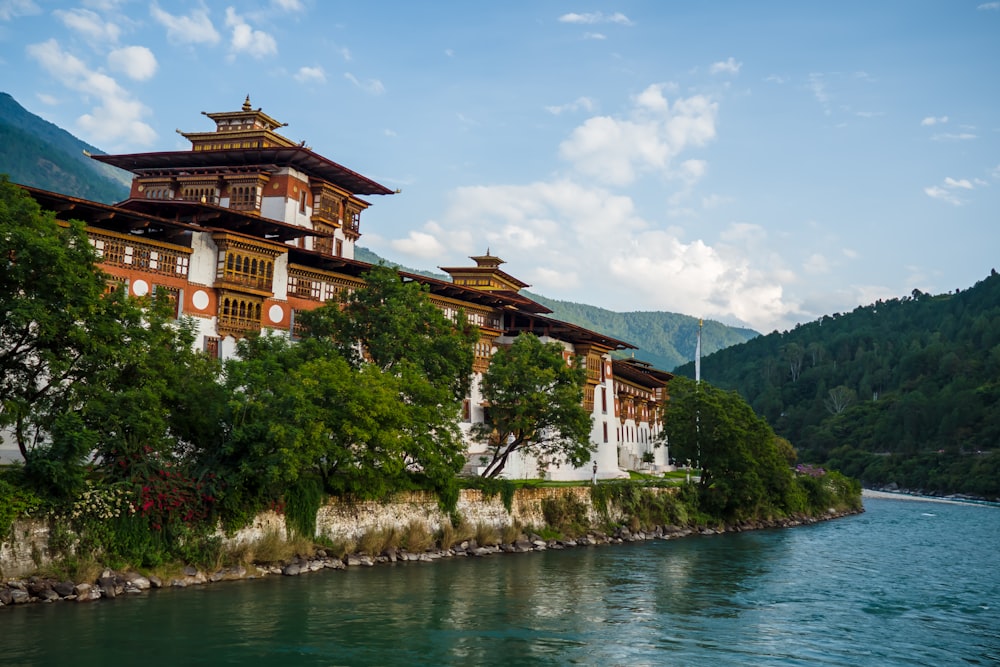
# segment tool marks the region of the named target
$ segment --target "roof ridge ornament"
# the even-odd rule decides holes
[[[244,112],[248,112],[252,111],[252,108],[249,95],[248,93],[243,104],[242,109]]]

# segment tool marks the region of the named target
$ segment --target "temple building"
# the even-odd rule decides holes
[[[191,142],[191,150],[92,157],[134,174],[128,199],[113,206],[26,187],[44,209],[55,211],[58,218],[83,220],[104,270],[114,282],[135,297],[165,291],[176,304],[176,316],[190,317],[197,325],[199,347],[221,359],[234,355],[239,338],[268,330],[295,337],[297,313],[317,307],[362,283],[362,276],[372,265],[354,260],[355,246],[361,235],[361,215],[371,204],[366,198],[396,194],[392,190],[278,134],[282,124],[251,105],[248,97],[238,111],[203,114],[216,124],[213,131],[179,133]],[[593,417],[591,438],[601,479],[628,475],[625,471],[641,467],[664,470],[669,463],[666,447],[652,447],[661,428],[660,411],[670,374],[633,360],[613,359],[612,354],[635,348],[632,344],[549,317],[551,310],[520,293],[527,285],[500,268],[504,260],[489,253],[472,258],[475,266],[443,268],[451,281],[404,273],[405,278],[427,284],[432,302],[453,318],[461,311],[480,329],[480,341],[476,344],[472,387],[463,410],[462,427],[466,433],[485,418],[479,384],[494,351],[524,331],[563,345],[567,359],[583,357],[586,367],[585,406]],[[540,464],[527,457],[512,457],[504,473],[511,478],[590,479],[591,463],[582,468]],[[483,450],[469,439],[469,471],[474,473]]]

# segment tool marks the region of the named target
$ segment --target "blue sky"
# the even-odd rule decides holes
[[[199,113],[233,110],[250,94],[253,105],[288,125],[283,134],[402,193],[376,198],[362,218],[362,245],[395,262],[422,269],[459,265],[488,249],[508,262],[504,268],[548,297],[583,302],[615,310],[666,310],[772,331],[920,289],[934,294],[969,287],[1000,263],[1000,2],[955,0],[634,2],[341,2],[333,0],[266,0],[233,2],[0,0],[0,87],[32,111],[109,153],[188,149],[190,145],[173,130],[206,131],[214,126]]]

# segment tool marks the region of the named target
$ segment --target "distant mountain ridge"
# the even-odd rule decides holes
[[[83,153],[104,154],[100,150],[78,139],[68,132],[26,110],[9,94],[0,92],[0,173],[6,173],[13,182],[109,204],[126,199],[132,175],[91,159]]]
[[[83,151],[98,155],[104,152],[78,139],[68,132],[26,110],[8,94],[0,92],[0,173],[5,173],[16,183],[110,204],[126,199],[132,174],[88,158]],[[694,358],[698,323],[698,318],[667,312],[636,312],[620,313],[589,305],[556,300],[526,291],[527,296],[553,310],[552,317],[623,340],[639,348],[624,353],[668,371]],[[730,327],[717,322],[705,321],[703,332],[703,355],[755,338],[759,333],[748,329]],[[409,272],[449,281],[448,275],[392,264],[366,248],[356,247],[356,259],[374,264],[387,263]]]
[[[637,345],[639,349],[627,351],[624,356],[632,356],[665,370],[671,370],[694,359],[697,338],[698,318],[680,314],[656,311],[619,312],[584,304],[553,299],[525,290],[524,294],[552,310],[552,317]],[[705,320],[702,333],[702,354],[706,355],[757,337],[759,333],[750,329],[733,327],[709,320]],[[413,269],[388,262],[366,248],[356,247],[356,259],[374,264],[384,262],[406,271],[434,278],[449,280],[447,275]]]

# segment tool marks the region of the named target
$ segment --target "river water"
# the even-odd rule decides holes
[[[83,604],[60,602],[0,610],[0,666],[172,665],[637,665],[1000,665],[1000,507],[866,498],[864,514],[798,528],[423,563],[407,563],[151,592],[145,596]]]

